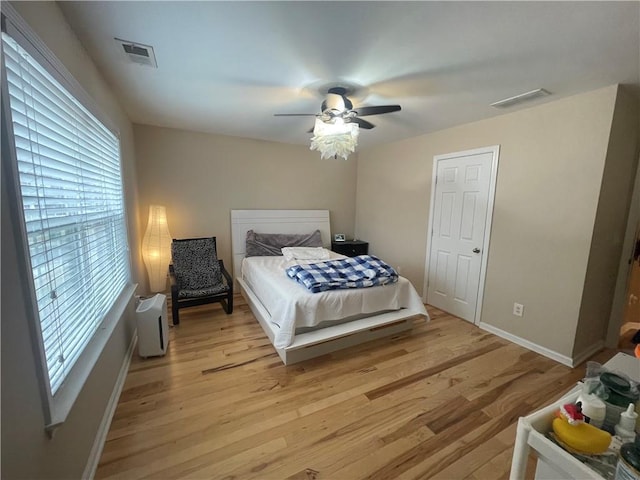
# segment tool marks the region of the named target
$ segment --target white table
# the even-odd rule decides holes
[[[521,417],[518,422],[510,476],[510,480],[520,480],[524,478],[530,449],[535,450],[538,458],[536,473],[536,480],[587,479],[603,480],[602,476],[578,460],[547,438],[545,434],[550,431],[555,412],[564,404],[575,401],[581,392],[581,386],[577,385],[558,401],[525,417]],[[635,381],[640,382],[640,359],[623,353],[618,353],[604,365],[607,369],[624,373]]]

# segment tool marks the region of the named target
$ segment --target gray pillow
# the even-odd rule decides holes
[[[257,233],[252,230],[248,230],[246,237],[246,256],[282,256],[281,248],[286,247],[322,247],[321,231],[317,230],[309,234],[269,234]]]

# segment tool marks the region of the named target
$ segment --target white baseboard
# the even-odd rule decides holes
[[[562,364],[573,368],[577,363],[571,358],[560,354],[554,351],[536,344],[520,337],[514,335],[484,322],[480,322],[478,326],[483,329],[500,337],[533,351]]]
[[[92,480],[95,475],[104,446],[111,422],[116,410],[117,404],[125,382],[137,340],[137,330],[133,336],[124,359],[111,395],[95,438],[82,478],[84,480]]]

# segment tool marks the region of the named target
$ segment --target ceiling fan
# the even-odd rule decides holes
[[[274,114],[274,116],[314,116],[326,123],[333,123],[336,119],[340,119],[345,123],[357,123],[361,129],[373,129],[375,125],[361,118],[363,116],[376,115],[400,111],[401,105],[391,105],[360,107],[354,108],[350,99],[346,96],[347,92],[347,88],[338,86],[329,88],[325,99],[321,105],[321,113],[294,113]]]

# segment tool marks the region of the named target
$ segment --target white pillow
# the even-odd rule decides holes
[[[287,261],[296,260],[328,260],[330,257],[330,251],[321,247],[283,247],[281,250],[283,255]]]

